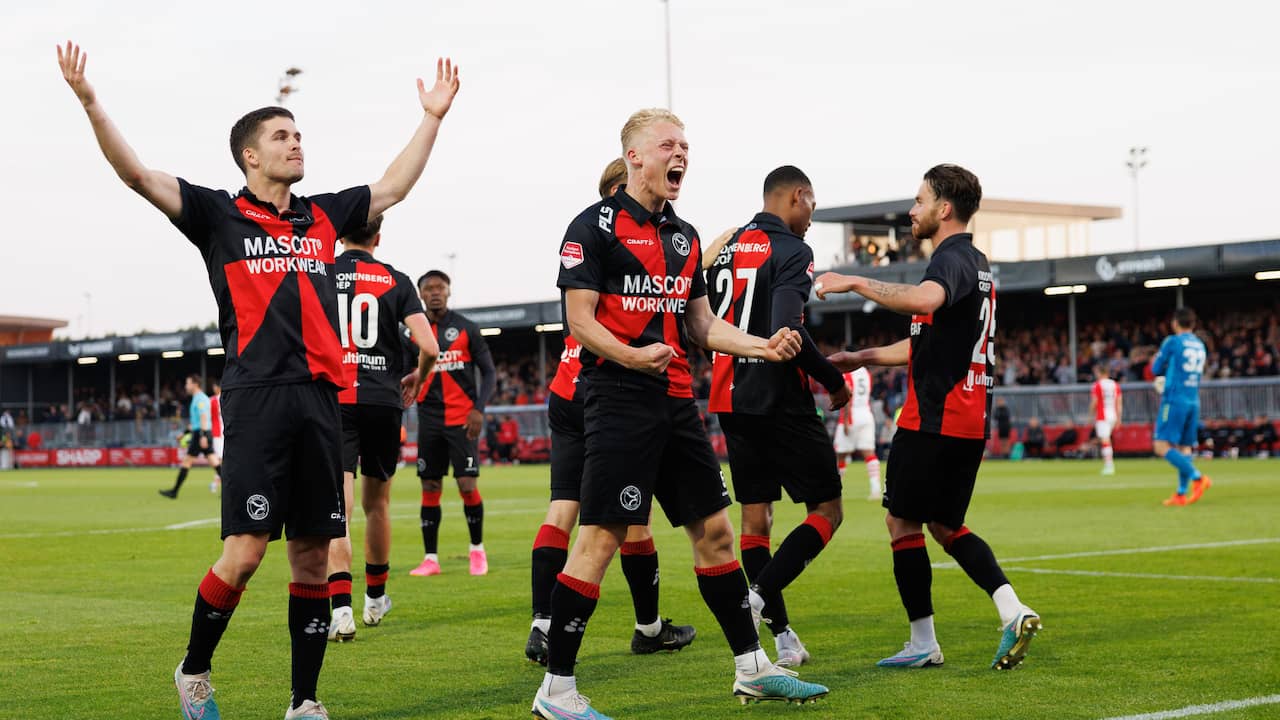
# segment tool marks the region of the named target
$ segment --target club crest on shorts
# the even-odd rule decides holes
[[[451,342],[455,341],[459,337],[460,331],[455,327],[450,327],[445,330],[444,335],[446,341]]]
[[[619,498],[621,506],[628,511],[633,511],[638,509],[641,504],[641,494],[639,489],[633,485],[627,485],[621,492]]]
[[[579,265],[584,261],[583,256],[583,249],[581,244],[577,242],[566,242],[562,248],[561,259],[561,263],[565,269],[570,269]]]
[[[263,494],[254,494],[247,499],[246,504],[246,510],[250,518],[254,520],[262,520],[266,518],[270,511],[270,507],[268,499]]]
[[[677,233],[673,234],[671,239],[673,247],[681,256],[688,256],[691,249],[690,241],[681,233]]]

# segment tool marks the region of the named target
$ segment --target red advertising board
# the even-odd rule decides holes
[[[101,448],[66,448],[51,450],[15,450],[15,459],[18,466],[23,468],[52,467],[131,466],[167,466],[175,464],[179,461],[179,452],[177,448],[169,447],[148,447],[144,448],[109,449]]]

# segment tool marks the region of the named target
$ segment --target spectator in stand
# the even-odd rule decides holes
[[[497,462],[501,456],[499,449],[499,439],[500,423],[496,416],[487,413],[485,424],[485,439],[490,462]]]
[[[993,417],[996,427],[996,456],[1008,457],[1012,430],[1011,413],[1004,398],[996,397]]]
[[[1027,457],[1043,457],[1046,441],[1045,434],[1038,417],[1034,416],[1028,420],[1028,424],[1024,432],[1023,441],[1024,450]]]
[[[16,426],[13,416],[8,409],[5,409],[1,415],[0,413],[0,430],[10,435],[14,433]]]
[[[499,456],[508,463],[516,461],[516,452],[520,437],[519,425],[512,415],[507,415],[501,423],[498,433]]]
[[[1257,416],[1257,423],[1253,428],[1249,447],[1250,453],[1256,457],[1264,458],[1269,457],[1271,451],[1277,442],[1277,432],[1274,424],[1264,413]]]

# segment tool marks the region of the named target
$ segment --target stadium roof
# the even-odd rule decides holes
[[[1094,220],[1115,219],[1121,217],[1121,208],[1116,207],[997,199],[989,198],[982,201],[980,211],[997,213],[1067,217],[1079,217]],[[891,224],[905,220],[914,202],[913,198],[818,209],[813,216],[815,222],[842,222],[877,225]]]

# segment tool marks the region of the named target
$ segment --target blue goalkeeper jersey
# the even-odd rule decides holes
[[[203,391],[198,391],[192,396],[189,408],[190,430],[194,432],[207,429],[202,424],[201,417],[207,417],[211,419],[210,412],[210,401],[207,395]]]
[[[1198,390],[1206,359],[1206,349],[1204,343],[1191,332],[1185,332],[1167,337],[1162,344],[1153,362],[1152,370],[1154,374],[1167,376],[1163,399],[1166,403],[1199,404]]]

